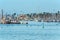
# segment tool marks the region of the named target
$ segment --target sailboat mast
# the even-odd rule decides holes
[[[1,10],[2,14],[2,20],[3,18],[3,9]]]

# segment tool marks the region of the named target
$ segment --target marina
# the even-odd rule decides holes
[[[60,0],[0,0],[0,40],[60,40]]]
[[[60,14],[59,10],[58,12],[53,14],[51,13],[43,12],[43,15],[42,13],[38,13],[37,15],[37,13],[29,14],[21,14],[17,16],[16,17],[16,13],[14,13],[11,15],[7,14],[5,15],[3,14],[3,10],[2,8],[2,13],[0,21],[0,40],[60,40]]]
[[[26,14],[22,14],[12,13],[12,15],[8,14],[5,14],[5,16],[2,8],[1,10],[1,15],[0,20],[0,24],[28,24],[28,20],[29,21],[42,22],[60,22],[60,11],[59,11],[56,13],[42,12],[44,13],[34,13]]]

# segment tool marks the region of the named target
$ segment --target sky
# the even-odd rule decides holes
[[[11,14],[15,12],[19,14],[20,13],[34,13],[47,12],[58,12],[56,11],[60,10],[60,0],[0,0],[0,10],[3,9],[4,11],[4,13],[8,13]],[[1,10],[0,12],[1,14]]]

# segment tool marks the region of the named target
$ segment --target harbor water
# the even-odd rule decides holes
[[[60,40],[60,23],[50,22],[51,23],[43,22],[31,22],[28,24],[0,24],[0,40]]]

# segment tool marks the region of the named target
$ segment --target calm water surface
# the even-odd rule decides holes
[[[32,22],[28,24],[0,24],[0,40],[60,40],[60,23],[51,23],[53,22],[49,23],[37,22],[34,23]]]

